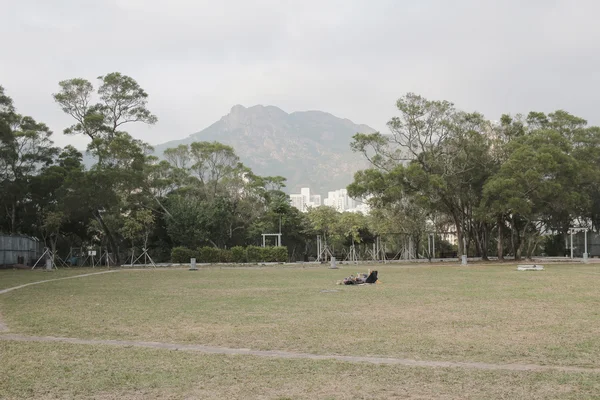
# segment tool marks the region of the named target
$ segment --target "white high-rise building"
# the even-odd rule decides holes
[[[314,207],[318,207],[322,205],[331,207],[340,212],[350,211],[351,212],[361,212],[365,214],[369,213],[369,206],[362,200],[357,200],[350,197],[349,196],[346,188],[328,192],[327,198],[322,199],[321,195],[312,195],[310,189],[311,188],[301,188],[300,194],[291,194],[290,199],[291,205],[303,212],[305,212]]]
[[[322,202],[321,195],[311,195],[310,198],[310,203],[312,203],[314,207],[318,207],[322,205]]]
[[[290,194],[290,201],[292,205],[301,211],[304,212],[308,211],[308,209],[314,207],[318,207],[322,205],[321,195],[311,195],[310,188],[301,188],[300,194]]]
[[[290,197],[291,205],[301,211],[305,211],[305,205],[304,196],[301,194],[291,194]]]
[[[368,206],[363,201],[354,199],[349,196],[346,189],[338,189],[340,190],[332,191],[328,192],[328,197],[324,201],[324,205],[332,207],[338,211],[341,212],[347,211],[356,212],[368,213],[369,209]]]

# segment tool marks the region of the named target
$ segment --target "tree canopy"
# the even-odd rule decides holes
[[[353,198],[368,198],[372,211],[369,215],[341,213],[330,207],[318,207],[303,213],[291,206],[285,190],[285,176],[258,176],[240,160],[233,147],[217,142],[200,141],[165,150],[162,160],[153,155],[151,146],[125,131],[132,124],[156,124],[157,118],[148,107],[148,93],[132,78],[117,72],[99,76],[97,88],[87,79],[78,78],[61,81],[52,99],[74,122],[63,131],[69,135],[80,135],[89,139],[88,150],[97,162],[87,169],[83,163],[83,154],[72,146],[55,147],[49,127],[30,116],[21,115],[9,95],[0,87],[0,232],[37,236],[49,247],[67,252],[68,247],[101,246],[111,252],[116,263],[126,260],[132,248],[149,249],[155,260],[168,261],[173,248],[209,246],[222,249],[261,244],[263,233],[281,233],[292,260],[316,255],[315,238],[319,234],[337,254],[356,249],[364,256],[376,250],[377,236],[385,238],[384,252],[409,252],[411,257],[431,256],[430,235],[437,235],[439,253],[448,252],[475,254],[486,258],[490,255],[528,257],[542,250],[546,234],[565,234],[574,224],[598,231],[600,220],[600,127],[589,126],[585,120],[560,110],[547,114],[535,111],[524,115],[504,115],[494,123],[477,112],[463,112],[447,101],[432,101],[411,92],[397,100],[398,115],[388,120],[389,133],[356,134],[350,147],[370,161],[371,167],[356,174],[348,189]]]

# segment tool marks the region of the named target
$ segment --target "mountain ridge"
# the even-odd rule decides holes
[[[300,187],[309,187],[315,192],[325,195],[329,191],[346,187],[353,179],[353,173],[368,166],[362,155],[352,152],[350,144],[355,133],[373,133],[374,129],[364,124],[356,124],[349,119],[337,117],[329,113],[317,110],[297,111],[289,113],[275,106],[269,105],[256,105],[248,107],[236,103],[231,109],[229,113],[204,129],[194,133],[183,139],[173,140],[154,146],[156,155],[162,157],[164,150],[183,144],[189,144],[195,141],[216,141],[232,146],[242,162],[259,175],[280,175],[287,178],[287,192],[299,192]]]

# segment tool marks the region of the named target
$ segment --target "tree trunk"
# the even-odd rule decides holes
[[[55,239],[50,238],[51,248],[52,254],[52,258],[51,265],[54,269],[56,265],[56,259],[55,261],[56,255],[56,245],[58,238],[58,233],[57,233],[54,238]]]
[[[524,226],[523,229],[522,234],[518,232],[517,230],[517,233],[519,233],[519,240],[517,253],[515,256],[515,260],[520,260],[522,259],[523,251],[525,247],[528,243],[527,236],[527,229],[529,225],[529,221],[527,221]],[[527,249],[525,249],[526,254],[527,253]]]
[[[487,261],[489,261],[488,252],[488,234],[489,228],[487,223],[483,223],[481,230],[481,245],[480,243],[481,250],[481,254],[482,260]]]
[[[475,247],[475,256],[478,257],[483,257],[482,241],[481,234],[480,230],[475,230],[473,226],[472,229],[474,231]]]
[[[504,261],[503,246],[503,230],[504,222],[501,216],[498,216],[497,222],[498,230],[497,252],[498,260],[500,261]]]
[[[457,257],[459,257],[460,258],[463,254],[463,248],[464,250],[463,242],[464,238],[463,236],[463,232],[461,228],[461,224],[459,220],[459,219],[454,216],[453,217],[455,224],[456,229],[458,246],[457,253]]]
[[[10,217],[11,223],[11,234],[16,234],[16,205],[14,202],[12,205],[11,215]]]
[[[521,258],[521,242],[520,233],[518,230],[514,216],[511,219],[511,242],[512,250],[514,255],[515,261],[519,261]]]
[[[115,257],[114,260],[117,265],[120,265],[120,260],[118,252],[118,248],[115,241],[111,231],[105,223],[99,211],[94,211],[94,215],[102,227],[108,239],[111,250]]]

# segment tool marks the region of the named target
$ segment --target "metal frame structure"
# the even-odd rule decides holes
[[[134,261],[134,247],[132,250],[132,255],[131,259],[132,261],[130,265],[132,267],[134,266],[137,261],[144,257],[144,262],[143,266],[147,266],[148,264],[148,260],[150,260],[151,265],[155,268],[157,267],[155,263],[151,257],[148,253],[148,249],[146,248],[142,248],[142,252]],[[108,252],[105,253],[108,255]]]
[[[68,267],[62,258],[56,254],[52,252],[51,248],[46,247],[43,253],[36,262],[31,269],[35,269],[39,262],[47,255],[50,262],[49,268],[48,267],[48,261],[46,264],[46,269],[59,269],[55,261],[56,260],[58,260],[64,267]]]
[[[570,258],[572,259],[574,258],[573,251],[573,234],[577,232],[584,232],[584,249],[583,258],[584,264],[588,262],[587,236],[588,228],[583,228],[579,227],[577,228],[573,227],[568,230],[568,232],[570,235]]]
[[[91,259],[91,267],[94,268],[97,266],[100,266],[101,256],[98,260],[97,264],[95,258],[98,253],[94,247],[88,247],[87,246],[85,254],[84,252],[85,257],[82,262],[80,266],[86,266],[87,261]],[[100,254],[102,254],[102,249],[100,246]]]
[[[266,238],[269,237],[277,237],[277,247],[281,247],[281,243],[282,243],[281,239],[282,235],[281,233],[269,233],[265,234],[262,234],[262,247],[266,247]]]
[[[359,259],[357,253],[355,244],[353,243],[349,248],[349,252],[348,252],[346,257],[346,261],[352,262],[356,264],[358,264]]]
[[[327,243],[326,237],[325,236],[321,237],[321,235],[317,235],[317,257],[316,261],[318,262],[322,262],[327,261],[327,256],[329,256],[330,260],[333,256],[334,257],[332,252]]]

